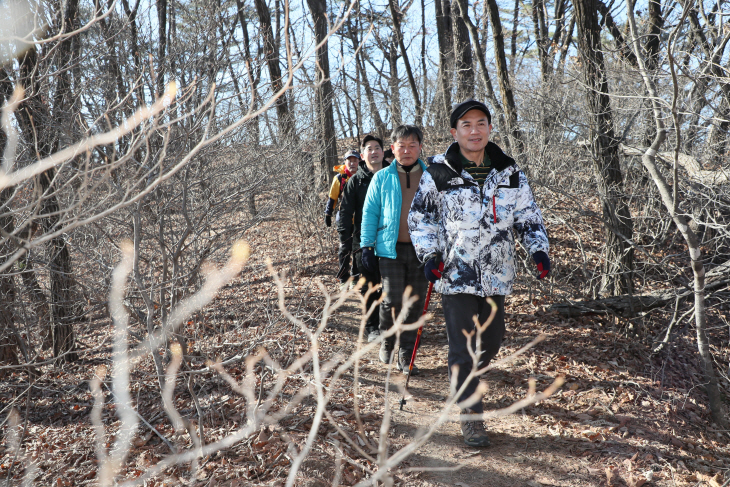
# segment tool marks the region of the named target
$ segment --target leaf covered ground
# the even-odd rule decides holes
[[[429,440],[392,470],[394,485],[409,486],[689,486],[724,486],[730,478],[730,437],[711,423],[691,323],[659,354],[651,355],[652,342],[661,335],[673,310],[662,310],[633,321],[597,315],[567,320],[548,308],[553,303],[582,291],[580,259],[597,260],[603,243],[599,224],[585,220],[567,227],[551,219],[546,210],[554,259],[552,283],[539,283],[523,271],[514,294],[507,299],[507,333],[499,358],[506,357],[542,334],[546,338],[528,352],[484,376],[486,410],[494,412],[528,396],[530,378],[539,393],[560,376],[566,381],[553,397],[486,423],[493,445],[486,449],[469,448],[462,443],[456,407],[447,411],[447,420],[437,427]],[[279,312],[277,288],[265,261],[284,274],[285,304],[292,314],[313,330],[320,322],[325,299],[319,283],[334,296],[338,291],[335,236],[318,233],[292,235],[292,222],[281,216],[264,221],[246,233],[253,255],[241,276],[225,287],[210,306],[190,318],[182,332],[188,338],[186,367],[176,382],[173,403],[182,416],[189,418],[209,445],[245,426],[247,401],[205,363],[220,360],[235,380],[243,379],[247,357],[263,350],[284,369],[311,350],[305,334]],[[418,359],[421,375],[411,378],[408,400],[402,411],[398,406],[406,378],[378,361],[376,347],[337,380],[327,379],[324,385],[332,400],[296,481],[297,486],[356,485],[377,471],[379,440],[387,436],[387,453],[397,453],[437,421],[449,392],[446,364],[447,344],[439,296],[433,297]],[[0,457],[0,478],[18,486],[26,475],[36,485],[94,485],[98,466],[90,416],[93,404],[89,382],[99,364],[111,365],[111,326],[104,310],[99,310],[81,328],[81,361],[56,366],[50,361],[36,366],[38,376],[18,368],[0,384],[0,405],[6,417],[12,409],[16,419],[5,421]],[[148,479],[149,471],[172,451],[192,449],[192,440],[186,432],[176,432],[163,409],[152,360],[146,356],[132,372],[131,394],[141,422],[129,457],[118,478],[119,482],[139,479],[139,485],[250,486],[283,486],[295,456],[309,436],[317,403],[313,394],[292,403],[295,394],[314,380],[309,361],[292,373],[271,406],[278,419],[216,453],[202,459],[192,470],[190,463],[172,466]],[[340,362],[357,350],[361,303],[355,293],[333,313],[318,343],[322,358]],[[719,372],[728,368],[727,308],[710,307],[711,340]],[[109,381],[103,383],[105,402],[102,412],[107,449],[113,446],[119,424]],[[274,385],[278,369],[261,362],[255,365],[256,388],[262,396]],[[144,325],[133,321],[132,347],[145,335]],[[724,395],[729,391],[726,374],[721,380]],[[19,433],[19,444],[10,438]]]

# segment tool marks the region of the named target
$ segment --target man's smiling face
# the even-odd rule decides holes
[[[457,121],[456,128],[451,128],[451,134],[459,145],[461,149],[470,152],[479,152],[485,148],[488,142],[492,127],[486,114],[478,109],[471,109]]]

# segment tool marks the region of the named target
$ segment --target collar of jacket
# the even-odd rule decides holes
[[[396,161],[395,160],[387,166],[387,169],[397,175],[398,173],[398,165]],[[427,165],[419,158],[417,161],[421,168],[424,172],[427,170]],[[382,168],[386,170],[386,167]]]
[[[358,172],[362,172],[364,176],[371,177],[375,174],[367,167],[367,165],[364,161],[359,165]],[[388,162],[384,161],[383,160],[381,169],[382,171],[384,169],[390,165]]]
[[[340,164],[342,165],[338,165],[334,166],[333,171],[340,174],[346,174],[346,169],[345,164]]]
[[[493,168],[499,172],[516,163],[514,159],[506,155],[499,146],[490,141],[485,148],[485,152],[489,157]],[[444,157],[451,167],[456,171],[460,175],[463,169],[463,165],[459,156],[460,151],[460,147],[457,142],[453,142],[445,152]]]

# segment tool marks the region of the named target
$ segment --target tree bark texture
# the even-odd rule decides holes
[[[552,66],[549,62],[550,38],[549,40],[544,10],[545,6],[544,0],[533,0],[532,5],[532,14],[533,26],[537,50],[540,63],[541,73],[543,83],[548,83],[552,73]]]
[[[282,76],[279,61],[279,57],[278,44],[275,39],[272,29],[271,18],[270,12],[265,0],[254,0],[255,5],[260,24],[260,29],[263,40],[267,64],[271,80],[272,95],[282,92],[283,87]],[[278,119],[279,137],[283,139],[292,140],[296,139],[295,125],[289,109],[286,93],[281,93],[275,104]]]
[[[633,223],[625,195],[619,157],[619,143],[614,134],[613,119],[600,37],[600,27],[597,14],[598,9],[596,0],[576,0],[574,4],[578,27],[578,44],[582,62],[590,124],[591,155],[593,160],[594,172],[603,214],[606,239],[605,257],[599,294],[604,295],[631,294],[634,267],[633,248],[626,241],[632,239]]]
[[[453,32],[451,16],[451,5],[450,0],[434,0],[439,51],[438,90],[436,98],[436,105],[435,116],[437,124],[443,124],[443,128],[448,128],[448,120],[451,110],[452,101],[451,94],[452,87],[451,78],[453,71]]]
[[[387,52],[385,53],[388,59],[390,74],[388,81],[390,96],[391,130],[402,124],[402,113],[399,88],[400,88],[398,69],[398,48],[396,36],[394,32],[389,40]]]
[[[167,0],[156,0],[156,4],[158,20],[158,52],[156,80],[157,97],[161,96],[165,91],[165,86],[167,43]]]
[[[19,363],[17,352],[17,339],[12,331],[14,316],[15,298],[16,294],[12,276],[12,272],[2,272],[0,276],[0,365],[15,365]],[[7,257],[13,253],[13,247],[8,239],[0,237],[0,264],[4,263]],[[9,213],[0,213],[0,229],[5,233],[12,232],[13,220]],[[0,68],[0,106],[4,105],[6,98],[5,87],[7,80],[4,69]],[[4,206],[12,194],[12,188],[6,188],[0,192],[0,208]],[[7,139],[4,131],[0,130],[0,154],[3,154]],[[0,378],[8,373],[7,369],[0,369]]]
[[[75,312],[76,306],[73,294],[75,283],[70,255],[64,236],[60,234],[51,240],[52,251],[50,268],[51,292],[51,335],[53,344],[54,356],[69,361],[76,360],[73,323],[77,317]],[[38,59],[36,49],[31,49],[24,55],[20,66],[21,78],[26,86],[26,98],[19,108],[17,116],[24,137],[37,148],[39,158],[45,157],[53,153],[58,142],[54,135],[52,118],[48,108],[43,101],[35,76]],[[56,231],[61,209],[53,185],[54,178],[56,173],[55,169],[50,169],[36,178],[36,183],[42,196],[39,212],[43,228],[47,231]]]
[[[512,141],[511,146],[516,153],[514,154],[521,163],[524,146],[523,137],[518,125],[517,114],[513,91],[511,86],[505,52],[504,34],[499,15],[499,8],[496,0],[487,0],[489,11],[489,19],[492,25],[495,60],[499,85],[502,98],[502,102],[506,127],[506,132]]]
[[[317,65],[315,95],[315,99],[317,111],[317,139],[320,167],[322,176],[320,183],[326,185],[338,160],[332,101],[334,95],[330,75],[328,52],[328,43],[326,39],[328,31],[327,22],[327,5],[326,0],[306,0],[313,17],[315,29],[315,39],[318,44],[323,43],[317,50]]]
[[[358,70],[358,74],[361,78],[362,84],[368,104],[370,114],[373,118],[373,124],[378,137],[385,140],[387,131],[384,123],[377,108],[373,91],[367,75],[366,64],[363,58],[363,51],[357,49],[359,45],[358,30],[353,24],[348,24],[347,32],[351,42],[353,50],[357,51],[355,58]]]
[[[460,9],[458,4],[459,0],[452,0],[451,8],[452,12],[453,31],[454,41],[453,40],[454,51],[456,83],[456,102],[459,103],[473,97],[475,85],[475,76],[471,42],[469,31],[462,15],[457,15]],[[466,13],[468,16],[468,9]]]
[[[403,60],[409,84],[415,104],[415,123],[420,126],[422,125],[423,109],[419,92],[411,66],[403,38],[403,34],[401,24],[401,19],[403,16],[403,12],[401,12],[400,7],[396,4],[396,0],[389,0],[389,5],[393,22],[394,31]]]

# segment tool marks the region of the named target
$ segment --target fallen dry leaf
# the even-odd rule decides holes
[[[646,477],[640,476],[635,478],[633,475],[629,477],[628,486],[631,487],[640,487],[644,485],[647,481]]]
[[[614,469],[615,468],[611,466],[606,468],[605,471],[607,479],[607,485],[611,486],[612,485],[616,485],[619,479],[619,477],[617,473]]]

